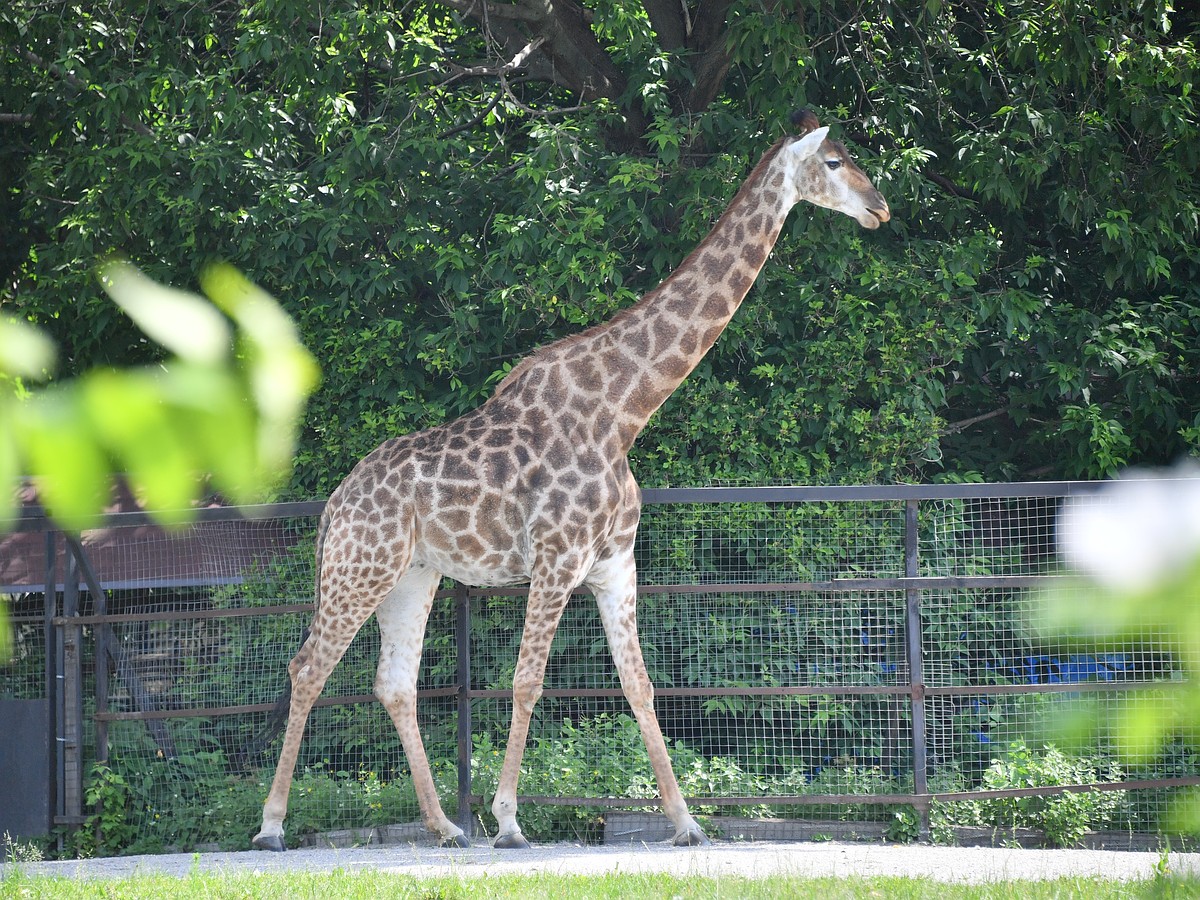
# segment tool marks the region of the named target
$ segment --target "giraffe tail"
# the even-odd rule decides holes
[[[285,683],[283,690],[268,713],[266,721],[261,732],[244,746],[236,758],[239,768],[249,771],[257,767],[260,762],[259,758],[268,748],[278,735],[282,733],[288,719],[292,690],[290,676]],[[307,626],[302,632],[300,643],[302,647],[309,634]]]

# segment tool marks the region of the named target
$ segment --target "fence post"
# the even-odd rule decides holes
[[[95,734],[95,758],[97,763],[107,764],[109,760],[109,745],[108,722],[98,716],[109,711],[109,643],[112,639],[111,626],[105,623],[94,624],[95,712],[97,716],[93,719]],[[95,616],[107,616],[107,593],[93,584],[93,572],[85,571],[85,580],[92,596],[93,612]],[[80,568],[91,569],[80,543],[76,540],[71,548],[80,552]]]
[[[124,682],[139,712],[152,712],[158,709],[158,704],[147,691],[136,671],[118,643],[112,639],[110,626],[102,622],[95,625],[96,681],[96,713],[108,712],[108,668],[111,661],[118,677]],[[107,595],[79,538],[64,533],[67,547],[92,598],[96,617],[107,615]],[[165,758],[174,759],[178,754],[172,737],[162,719],[149,719],[146,723],[147,729]],[[97,718],[95,722],[96,730],[97,762],[108,762],[108,721]]]
[[[45,532],[44,625],[46,697],[47,701],[50,757],[47,788],[51,826],[63,811],[61,800],[61,781],[59,771],[60,701],[61,691],[59,681],[61,673],[58,650],[59,630],[54,623],[58,610],[57,579],[57,546],[56,533],[48,527]],[[63,848],[63,836],[59,831],[58,848]]]
[[[57,823],[73,826],[83,824],[83,743],[82,626],[68,621],[79,617],[79,568],[77,558],[67,548],[64,580],[63,605],[63,625],[59,631],[60,670],[62,678],[62,689],[60,697],[61,722],[58,739],[61,783],[62,814]]]
[[[470,633],[470,591],[464,584],[457,584],[455,591],[455,628],[457,655],[457,754],[458,788],[457,823],[470,838],[473,830],[470,802],[471,792],[472,720]]]
[[[923,668],[923,630],[921,608],[921,593],[920,589],[906,588],[906,641],[912,712],[914,793],[920,800],[915,805],[918,814],[920,840],[927,841],[930,837],[927,772],[927,738],[924,673]],[[905,503],[904,547],[905,551],[905,578],[919,577],[919,500],[909,498]]]

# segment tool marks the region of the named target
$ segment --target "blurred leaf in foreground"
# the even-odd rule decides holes
[[[0,319],[0,375],[5,375],[38,379],[42,379],[54,364],[55,348],[53,342],[34,326],[20,320]]]
[[[1190,460],[1169,470],[1130,472],[1091,495],[1071,500],[1059,515],[1058,540],[1062,555],[1074,573],[1067,585],[1049,594],[1044,612],[1048,635],[1091,645],[1133,646],[1164,643],[1170,648],[1183,682],[1164,684],[1164,691],[1141,692],[1125,701],[1115,715],[1104,715],[1099,703],[1090,705],[1081,716],[1063,723],[1063,731],[1074,739],[1091,738],[1107,730],[1103,720],[1108,719],[1117,751],[1128,765],[1148,765],[1171,740],[1182,739],[1194,747],[1200,737],[1200,466]],[[1200,828],[1200,795],[1191,792],[1175,809],[1176,825],[1189,832]]]
[[[209,268],[202,278],[202,285],[208,296],[238,324],[240,357],[246,367],[260,420],[258,449],[262,464],[271,469],[283,469],[290,466],[296,438],[296,429],[308,397],[317,385],[320,373],[316,362],[300,342],[296,327],[272,297],[247,279],[230,264],[218,264]]]
[[[99,280],[113,299],[147,335],[174,355],[163,363],[135,370],[101,370],[18,397],[16,391],[0,394],[0,483],[12,485],[20,474],[33,476],[42,502],[65,527],[81,528],[103,509],[113,472],[124,472],[148,509],[163,522],[186,522],[206,479],[237,503],[263,501],[290,467],[298,419],[320,376],[315,361],[299,341],[294,326],[275,300],[228,265],[213,266],[201,280],[212,300],[154,282],[125,261],[113,261],[102,266]],[[40,331],[21,321],[0,322],[0,376],[43,379],[53,359],[53,345]],[[0,528],[12,514],[12,491],[0,492]]]

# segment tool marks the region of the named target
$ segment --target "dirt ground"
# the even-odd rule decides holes
[[[289,871],[374,870],[421,876],[453,875],[471,877],[516,873],[592,874],[618,872],[661,873],[700,877],[760,877],[776,873],[803,876],[894,876],[927,877],[941,881],[979,883],[1097,876],[1109,879],[1130,880],[1151,878],[1164,861],[1160,853],[1084,850],[1046,850],[847,843],[718,842],[706,848],[678,848],[656,844],[624,847],[551,844],[524,851],[497,851],[482,843],[469,849],[406,846],[294,850],[279,854],[258,851],[195,853],[44,862],[19,862],[0,865],[0,879],[19,871],[23,874],[98,879],[157,873],[184,876],[194,872],[244,873]],[[1165,859],[1172,873],[1200,875],[1200,853],[1171,853]]]

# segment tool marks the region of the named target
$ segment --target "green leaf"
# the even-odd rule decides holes
[[[295,326],[275,300],[227,263],[208,268],[200,280],[207,294],[236,321],[250,348],[251,381],[259,408],[270,418],[281,419],[294,416],[318,382],[319,372],[316,362],[300,342]]]
[[[191,518],[191,500],[195,496],[202,463],[191,451],[186,432],[176,428],[164,399],[161,380],[149,371],[116,372],[98,371],[81,380],[83,407],[97,436],[128,477],[149,508],[155,510],[160,521],[182,522]]]
[[[175,429],[194,443],[193,452],[203,464],[205,472],[212,474],[215,484],[235,502],[246,503],[259,502],[264,499],[265,479],[277,478],[277,471],[264,472],[258,452],[259,421],[252,405],[246,402],[245,385],[232,372],[187,364],[178,364],[171,367],[161,380],[163,396],[170,410]]]
[[[49,511],[67,529],[80,530],[101,511],[109,498],[108,461],[88,427],[88,420],[75,387],[68,385],[49,389],[15,408],[14,430],[23,458],[27,460],[29,473],[34,477],[39,496]]]
[[[40,329],[18,319],[0,319],[0,373],[38,379],[44,379],[54,364],[56,354],[53,342]]]
[[[20,474],[20,460],[16,438],[13,406],[15,401],[5,395],[0,395],[0,530],[4,529],[5,524],[13,515],[16,498],[14,489]]]
[[[103,265],[100,270],[101,284],[112,298],[148,336],[181,358],[204,363],[214,363],[226,357],[230,349],[231,335],[227,322],[212,305],[197,295],[167,287],[148,278],[127,262],[114,261]]]

